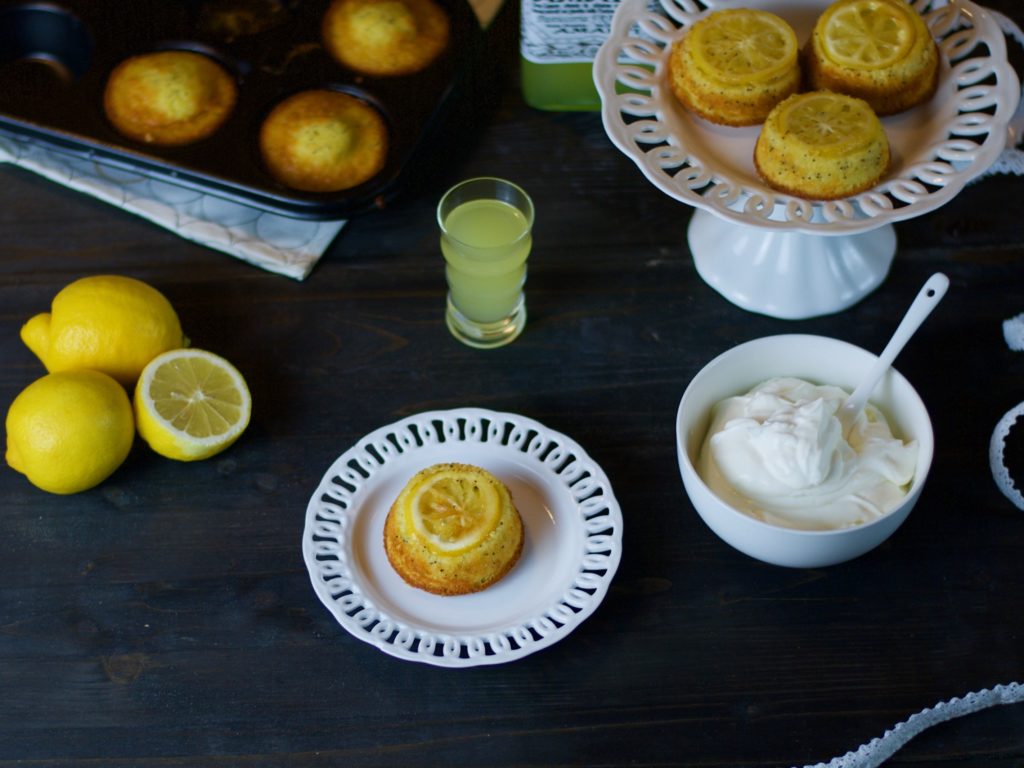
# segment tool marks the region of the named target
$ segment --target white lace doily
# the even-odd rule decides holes
[[[906,720],[899,723],[881,737],[876,738],[853,751],[824,763],[817,763],[803,768],[876,768],[917,735],[931,726],[980,711],[997,705],[1018,703],[1024,701],[1024,686],[1017,682],[1004,685],[999,685],[940,703],[913,715]]]
[[[804,766],[804,768],[875,768],[891,757],[914,737],[929,727],[998,705],[1024,702],[1024,686],[1019,681],[974,692],[938,704],[913,715],[878,737],[854,750],[827,762]],[[1024,511],[1024,496],[1015,486],[1003,459],[1004,441],[1017,419],[1024,416],[1024,401],[1005,414],[993,432],[990,448],[990,462],[994,478],[1001,491],[1018,507]],[[1024,313],[1003,322],[1003,334],[1011,349],[1024,352]]]
[[[1006,148],[990,167],[973,180],[974,181],[992,174],[1024,175],[1024,152],[1020,146],[1024,138],[1024,88],[1022,88],[1022,97],[1017,109],[1009,125],[1010,134]],[[998,11],[988,10],[1006,36],[1010,38],[1024,49],[1024,34],[1016,23]]]
[[[997,424],[991,437],[989,454],[991,470],[995,481],[1001,492],[1020,509],[1024,511],[1024,495],[1015,485],[1004,460],[1005,441],[1017,420],[1024,416],[1024,401],[1006,413]],[[1022,90],[1022,100],[1010,124],[1010,145],[982,176],[997,173],[1024,175],[1024,151],[1018,147],[1024,139],[1024,90]],[[1012,351],[1024,351],[1024,313],[1003,321],[1003,338]],[[990,11],[1005,34],[1024,49],[1024,34],[1016,23],[1001,13]]]
[[[1002,493],[1019,509],[1024,510],[1024,496],[1016,486],[1014,480],[1005,464],[1004,452],[1006,439],[1019,418],[1024,417],[1024,402],[1021,402],[1005,414],[996,425],[991,438],[989,452],[990,466],[995,482]],[[1003,335],[1010,349],[1016,351],[1024,351],[1024,313],[1003,322]]]

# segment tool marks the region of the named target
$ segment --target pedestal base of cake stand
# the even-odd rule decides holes
[[[896,249],[896,237],[892,224],[885,224],[869,231],[851,234],[814,234],[746,225],[728,221],[702,209],[695,209],[688,230],[688,241],[698,273],[711,286],[731,302],[746,310],[782,319],[802,319],[836,313],[855,304],[880,285],[887,275]]]

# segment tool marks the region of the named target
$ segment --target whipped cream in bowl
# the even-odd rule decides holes
[[[836,413],[876,358],[871,352],[833,338],[795,334],[762,338],[735,347],[711,361],[690,381],[677,412],[677,450],[681,474],[688,496],[705,523],[726,542],[749,555],[771,563],[796,567],[818,567],[852,559],[879,545],[900,526],[920,496],[934,453],[934,436],[926,408],[908,380],[891,368],[876,388],[867,406],[845,436]]]
[[[814,384],[798,378],[780,377],[765,381],[744,394],[727,398],[714,405],[712,420],[698,458],[697,470],[703,480],[721,499],[745,513],[775,525],[810,530],[828,530],[858,525],[883,517],[902,503],[915,472],[918,444],[914,439],[906,443],[894,436],[885,416],[870,403],[855,421],[848,436],[844,437],[837,412],[850,394],[840,387]]]

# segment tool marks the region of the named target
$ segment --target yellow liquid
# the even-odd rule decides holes
[[[528,219],[518,208],[499,200],[481,199],[460,204],[446,216],[440,245],[446,261],[446,275],[452,301],[461,313],[471,320],[483,323],[497,322],[512,313],[520,299],[526,275],[526,260],[532,244]]]

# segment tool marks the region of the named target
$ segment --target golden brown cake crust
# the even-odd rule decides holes
[[[809,90],[829,90],[864,99],[880,117],[895,114],[929,100],[935,93],[939,80],[939,50],[923,20],[917,12],[903,0],[873,0],[874,3],[891,6],[905,13],[914,35],[913,43],[905,56],[889,65],[876,68],[853,66],[832,60],[823,41],[824,26],[828,11],[858,0],[836,0],[819,18],[803,51],[805,74]]]
[[[191,143],[207,137],[216,131],[231,113],[237,98],[237,87],[234,79],[222,66],[207,56],[190,51],[168,50],[134,56],[119,63],[110,74],[104,92],[104,111],[117,132],[140,142],[171,146]]]
[[[521,556],[524,540],[523,525],[508,488],[488,471],[471,465],[450,463],[427,467],[413,476],[393,503],[386,518],[383,535],[385,552],[393,568],[411,586],[439,595],[458,595],[481,591],[506,576]],[[501,501],[501,510],[494,526],[483,539],[468,549],[449,553],[438,551],[416,529],[408,513],[414,491],[426,476],[452,472],[458,473],[474,482],[491,485]]]
[[[738,12],[751,13],[750,9],[716,10],[691,26],[685,35],[672,45],[668,60],[669,85],[674,95],[683,106],[700,117],[716,124],[739,127],[760,124],[776,104],[799,89],[801,82],[801,74],[798,59],[795,55],[789,67],[777,76],[764,82],[731,83],[699,66],[693,51],[694,31],[698,26],[714,22],[715,17]],[[789,30],[788,24],[774,15],[759,10],[757,13],[773,16]],[[795,45],[795,33],[791,33]]]
[[[393,76],[410,74],[426,68],[448,45],[450,23],[447,13],[431,0],[333,0],[324,17],[322,28],[323,40],[328,53],[343,65],[360,72],[376,76]]]
[[[275,107],[262,123],[259,140],[260,150],[267,169],[278,181],[294,189],[310,192],[334,192],[357,186],[378,174],[385,164],[388,148],[388,136],[386,123],[376,108],[349,94],[324,89],[304,91],[287,98]]]
[[[819,92],[808,92],[791,96],[772,110],[765,122],[754,148],[754,164],[758,173],[765,182],[778,191],[809,199],[826,200],[838,199],[860,193],[878,184],[890,168],[890,152],[887,137],[877,117],[866,102],[844,95],[828,94],[850,102],[850,107],[861,119],[861,123],[870,128],[863,142],[838,152],[818,151],[816,147],[803,142],[787,130],[782,115],[789,106],[814,98]]]

